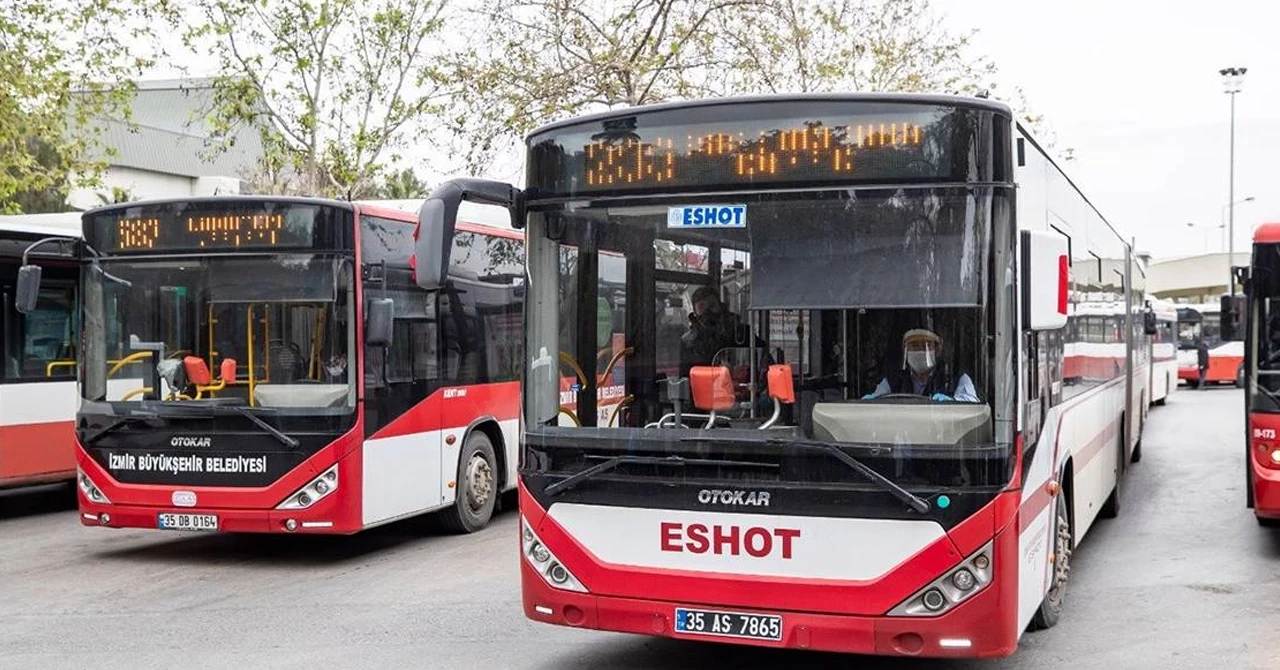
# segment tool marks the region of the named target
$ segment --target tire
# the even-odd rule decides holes
[[[1055,507],[1054,530],[1055,530],[1052,584],[1034,615],[1028,627],[1031,632],[1050,628],[1057,624],[1060,618],[1069,578],[1070,560],[1073,548],[1073,536],[1069,521],[1067,497],[1065,489],[1058,495]]]
[[[1245,471],[1246,477],[1246,507],[1252,510],[1255,506],[1253,487],[1253,479],[1250,460],[1251,456],[1248,445],[1246,445]]]
[[[497,476],[496,460],[491,439],[482,431],[474,429],[466,440],[459,454],[457,478],[457,496],[453,506],[442,512],[440,519],[441,525],[447,530],[454,533],[472,533],[483,529],[489,522],[494,512],[499,494]]]
[[[1259,517],[1255,517],[1259,526],[1266,528],[1280,528],[1280,519],[1275,519]]]
[[[1243,365],[1238,367],[1235,378],[1234,384],[1236,388],[1243,388],[1245,384],[1244,383],[1244,370]]]
[[[1167,396],[1163,397],[1158,400],[1156,400],[1154,404],[1157,406],[1165,406],[1166,404]]]
[[[1114,489],[1104,503],[1099,511],[1099,517],[1110,519],[1118,517],[1121,507],[1120,500],[1125,461],[1125,438],[1124,431],[1122,428],[1118,439],[1117,450],[1117,477]]]

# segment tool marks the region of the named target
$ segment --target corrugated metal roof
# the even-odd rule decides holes
[[[254,166],[263,153],[260,139],[256,131],[246,126],[234,134],[234,146],[210,159],[209,152],[212,145],[208,139],[212,132],[206,121],[212,106],[213,92],[211,80],[206,79],[141,81],[131,105],[133,129],[120,119],[104,119],[103,145],[115,149],[116,156],[106,159],[113,165],[188,177],[217,176],[240,177]]]

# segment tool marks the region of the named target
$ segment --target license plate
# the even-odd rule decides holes
[[[168,530],[218,531],[218,517],[214,515],[173,513],[160,513],[158,517],[158,528]]]
[[[781,616],[679,608],[675,608],[675,632],[679,633],[779,641],[782,639],[782,628],[783,624]]]

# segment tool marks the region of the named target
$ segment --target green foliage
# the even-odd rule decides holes
[[[852,91],[934,92],[972,94],[983,88],[993,90],[997,73],[993,62],[972,53],[972,33],[950,31],[928,0],[528,0],[496,0],[476,12],[477,39],[449,62],[453,80],[469,82],[476,95],[458,98],[444,120],[469,171],[480,172],[532,128],[547,122],[602,109],[700,97],[747,94]]]
[[[79,185],[95,185],[105,164],[100,134],[104,117],[128,118],[128,104],[134,89],[132,80],[154,63],[154,30],[172,15],[169,0],[38,0],[10,3],[0,15],[0,211],[17,212],[35,194],[57,193],[67,188],[69,178]]]
[[[224,149],[239,124],[250,123],[262,136],[266,154],[255,189],[354,198],[372,195],[387,156],[423,137],[423,121],[437,112],[444,90],[432,56],[444,24],[445,0],[204,0],[197,20],[185,33],[186,44],[196,53],[212,52],[223,72],[215,81],[215,105],[210,120],[216,138]]]
[[[377,191],[377,197],[381,199],[396,200],[405,200],[426,198],[430,191],[430,185],[418,178],[413,168],[406,168],[387,175]]]

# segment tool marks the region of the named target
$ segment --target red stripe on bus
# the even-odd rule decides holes
[[[518,381],[486,384],[441,387],[372,435],[367,439],[380,439],[468,426],[476,419],[487,416],[499,421],[518,419],[519,413],[520,390]]]
[[[73,478],[76,465],[73,420],[42,423],[0,426],[0,480],[4,480],[7,485],[19,484],[29,478],[33,481],[47,481],[62,475],[66,478]]]

